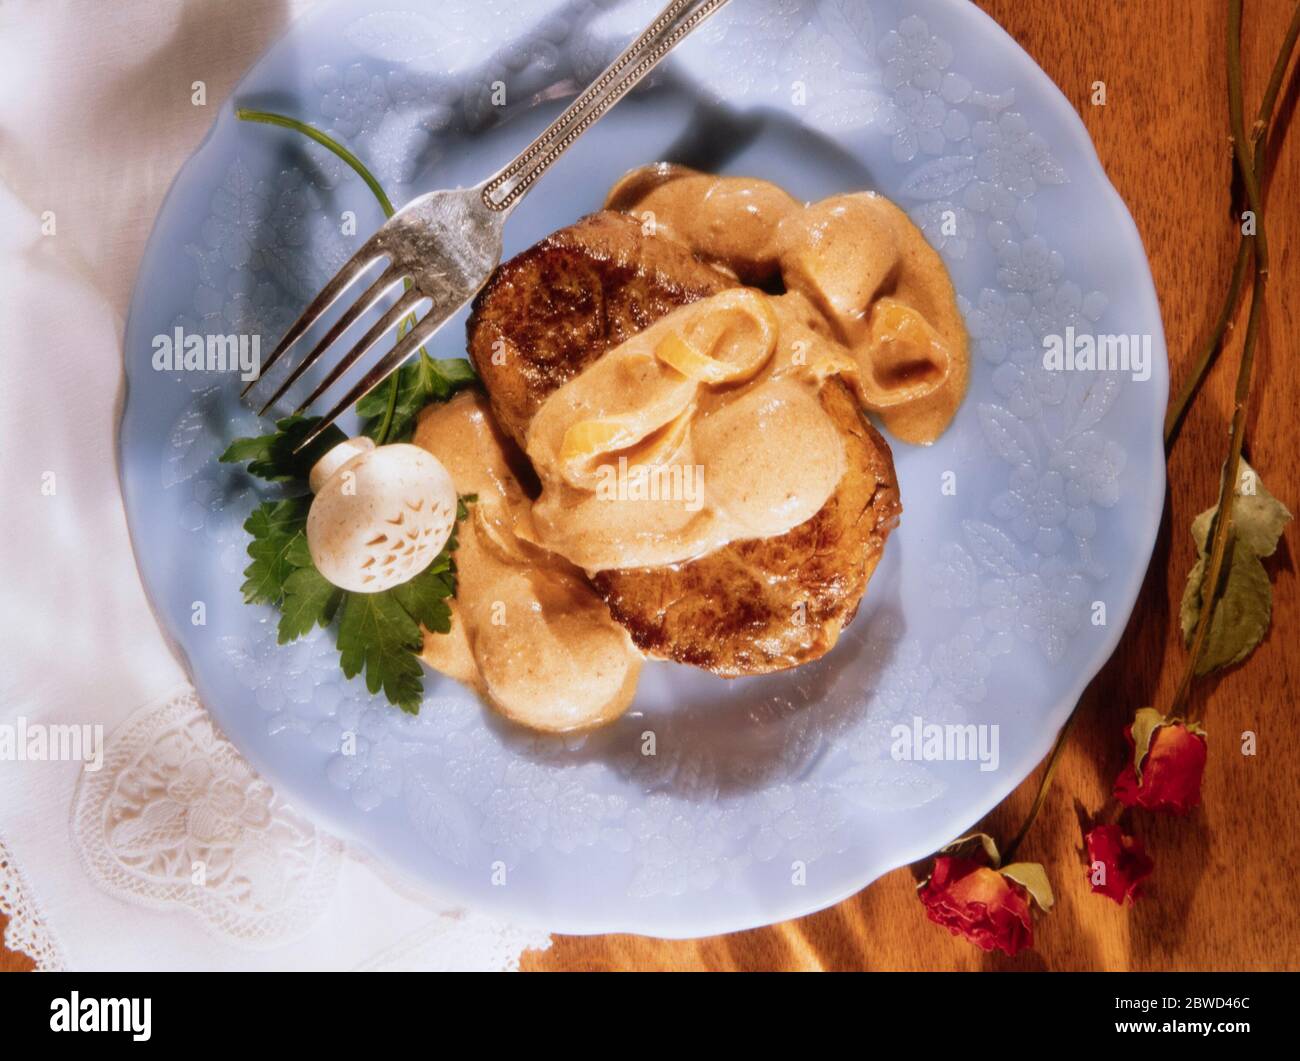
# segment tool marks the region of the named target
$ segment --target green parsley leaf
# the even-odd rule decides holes
[[[286,580],[297,567],[300,550],[306,549],[305,526],[310,499],[306,497],[264,502],[254,510],[244,524],[244,529],[253,537],[247,551],[253,562],[244,570],[245,580],[241,588],[246,603],[278,604],[284,595]]]
[[[428,403],[445,401],[460,389],[476,383],[478,378],[469,362],[464,359],[434,359],[422,350],[398,370],[398,390],[392,421],[384,441],[389,443],[409,440],[413,432],[417,415]],[[355,409],[363,421],[361,433],[378,441],[387,414],[391,385],[383,385],[375,389],[358,401]]]
[[[313,466],[323,455],[347,437],[337,426],[331,425],[300,454],[293,451],[318,422],[320,418],[294,415],[277,421],[275,432],[267,435],[234,440],[220,458],[221,462],[232,463],[249,462],[248,472],[271,482],[306,481]]]
[[[455,574],[448,569],[449,565],[443,565],[443,570],[433,570],[438,566],[438,558],[434,563],[412,579],[393,588],[392,592],[399,603],[411,618],[432,633],[449,633],[451,626],[451,615],[447,600],[455,594]]]
[[[303,533],[295,537],[291,543],[286,555],[287,560],[294,568],[301,568],[314,567],[314,561],[311,555],[305,532],[305,523],[304,521]]]
[[[418,714],[423,692],[421,665],[417,655],[423,645],[419,624],[404,610],[393,591],[372,594],[346,593],[339,612],[338,643],[341,666],[346,676],[352,679],[364,670],[367,689],[373,694],[382,691],[389,701],[408,713]]]
[[[410,580],[379,594],[344,593],[339,617],[338,640],[341,668],[351,678],[364,669],[367,687],[372,694],[382,690],[389,701],[409,713],[418,714],[423,694],[422,673],[418,658],[423,645],[422,627],[432,633],[447,634],[452,626],[449,600],[457,592],[454,555],[458,542],[458,529],[456,525],[442,551],[424,570]],[[466,516],[466,498],[458,498],[458,521]]]
[[[271,453],[271,446],[275,437],[274,433],[252,437],[247,437],[235,439],[221,456],[220,461],[230,463],[239,463],[253,461],[265,461],[270,459]]]
[[[281,616],[278,626],[278,642],[283,644],[303,636],[318,625],[324,627],[331,623],[344,592],[324,578],[315,567],[310,565],[296,568],[285,581],[283,601],[280,606]]]

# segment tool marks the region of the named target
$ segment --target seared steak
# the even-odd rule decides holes
[[[885,441],[863,416],[849,389],[835,377],[822,388],[821,403],[843,436],[848,467],[834,494],[814,517],[779,537],[735,542],[694,561],[664,567],[600,572],[591,581],[614,615],[645,653],[732,676],[766,673],[814,660],[828,651],[854,615],[900,509],[891,453]],[[643,236],[638,219],[606,210],[561,230],[502,265],[476,300],[468,325],[469,351],[500,425],[522,448],[530,419],[548,395],[605,352],[679,306],[704,298],[737,283],[671,239]]]

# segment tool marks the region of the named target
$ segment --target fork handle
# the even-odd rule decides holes
[[[582,133],[637,84],[682,40],[729,0],[671,0],[653,23],[540,135],[522,152],[482,186],[481,196],[485,207],[495,212],[508,212],[528,190]]]

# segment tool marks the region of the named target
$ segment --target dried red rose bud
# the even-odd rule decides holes
[[[1139,763],[1133,756],[1115,781],[1114,794],[1123,805],[1184,815],[1199,804],[1201,782],[1207,755],[1205,733],[1198,725],[1160,719],[1149,732],[1149,744]],[[1132,725],[1124,730],[1131,753],[1137,751]]]
[[[1023,886],[975,859],[941,855],[936,860],[930,878],[919,888],[919,896],[930,919],[988,951],[998,948],[1011,957],[1034,944],[1029,893]]]
[[[1134,901],[1141,896],[1143,883],[1151,874],[1155,865],[1146,853],[1141,838],[1124,833],[1118,824],[1094,826],[1085,836],[1085,844],[1090,865],[1087,875],[1093,892],[1107,896],[1121,906],[1126,899]]]

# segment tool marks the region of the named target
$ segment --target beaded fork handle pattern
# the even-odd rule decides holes
[[[583,132],[638,83],[679,43],[708,18],[726,4],[729,0],[673,0],[650,26],[540,135],[515,159],[487,181],[482,190],[484,206],[495,212],[508,211]]]

